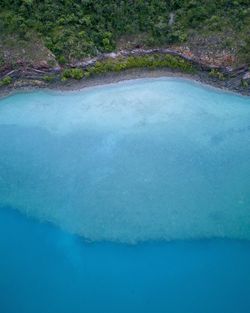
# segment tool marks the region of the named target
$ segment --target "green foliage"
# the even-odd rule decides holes
[[[45,75],[43,78],[44,81],[50,83],[48,82],[52,82],[55,78],[55,76],[53,75]]]
[[[215,78],[221,80],[225,80],[225,77],[223,73],[222,73],[217,69],[213,69],[209,72],[209,76],[213,78]]]
[[[4,78],[0,80],[0,86],[6,86],[12,83],[12,78],[9,76],[8,76],[4,77]]]
[[[249,37],[250,21],[250,13],[249,0],[220,0],[216,1],[200,0],[107,0],[103,1],[97,0],[48,0],[44,1],[32,0],[0,0],[0,27],[1,33],[15,33],[23,40],[30,41],[29,34],[36,33],[40,36],[50,50],[54,53],[61,64],[74,60],[110,51],[115,50],[118,42],[122,37],[144,38],[140,45],[153,46],[165,45],[185,42],[194,29],[202,34],[209,32],[229,32],[233,29],[236,37],[243,41]],[[242,55],[246,60],[250,48],[247,42],[242,49]],[[170,14],[174,14],[174,21],[170,23]]]
[[[78,68],[74,68],[70,69],[65,69],[62,74],[62,81],[64,81],[71,78],[72,79],[79,80],[83,78],[84,76],[83,70]]]
[[[62,65],[66,64],[66,60],[64,56],[62,55],[57,58],[58,62]]]
[[[61,77],[61,81],[66,81],[69,79],[75,79],[79,80],[83,78],[88,78],[92,76],[103,74],[110,72],[120,72],[124,70],[130,69],[143,68],[153,69],[162,68],[167,68],[180,71],[187,73],[194,73],[195,69],[191,63],[177,56],[158,54],[151,54],[153,55],[139,56],[123,57],[116,59],[106,59],[101,61],[97,61],[94,65],[88,66],[85,70],[78,68],[69,68],[64,70]]]
[[[84,71],[80,69],[65,69],[62,76],[64,80],[69,78],[80,79],[84,77],[87,78],[91,76],[96,75],[103,74],[109,72],[118,72],[129,69],[144,68],[152,69],[163,68],[167,68],[181,71],[187,73],[194,73],[195,69],[191,63],[177,56],[156,54],[151,55],[143,56],[133,56],[125,58],[113,59],[108,59],[101,61],[96,62],[94,65],[87,67]],[[80,72],[79,78],[75,76],[76,71]]]

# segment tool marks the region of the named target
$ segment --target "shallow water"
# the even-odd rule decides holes
[[[250,240],[250,99],[214,90],[181,79],[155,79],[133,81],[76,92],[61,93],[55,92],[36,92],[19,94],[3,99],[0,103],[0,194],[1,204],[12,206],[25,213],[43,220],[52,222],[66,230],[83,236],[91,240],[110,240],[120,242],[132,242],[152,240],[163,240],[219,237]]]
[[[180,79],[155,79],[133,81],[74,92],[37,92],[17,94],[0,100],[0,313],[128,313],[184,313],[250,313],[250,98],[225,93]]]

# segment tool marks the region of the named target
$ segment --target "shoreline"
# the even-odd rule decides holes
[[[37,91],[37,90],[60,91],[79,91],[86,88],[107,85],[136,79],[151,78],[182,78],[214,88],[221,91],[233,93],[234,95],[250,96],[250,89],[243,90],[229,84],[227,80],[221,80],[210,77],[207,71],[201,69],[194,74],[187,73],[177,70],[172,70],[168,68],[150,69],[142,68],[138,68],[134,69],[127,69],[120,72],[110,72],[97,75],[92,77],[79,80],[70,79],[66,82],[58,81],[46,83],[37,79],[32,79],[24,80],[24,84],[20,86],[11,85],[0,87],[0,100],[4,98],[17,93]]]

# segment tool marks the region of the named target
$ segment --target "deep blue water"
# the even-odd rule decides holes
[[[28,93],[19,93],[0,100],[0,313],[228,313],[250,313],[250,98],[223,92],[181,79],[150,79],[135,81],[71,92],[59,92],[39,91]]]
[[[166,313],[188,312],[197,313],[250,313],[250,242],[226,240],[211,240],[155,242],[133,245],[105,243],[86,243],[79,237],[68,234],[53,226],[27,218],[9,208],[0,208],[0,313],[53,313],[57,312],[66,313],[100,313],[107,312],[112,313],[121,312]]]

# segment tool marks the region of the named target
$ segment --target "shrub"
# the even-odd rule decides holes
[[[70,69],[65,69],[63,72],[62,76],[62,80],[65,80],[70,78],[73,79],[79,80],[83,78],[84,77],[84,73],[82,69],[77,68],[74,68]]]
[[[225,78],[224,74],[222,73],[217,69],[213,69],[209,72],[209,76],[213,78],[219,79],[220,80],[224,80]]]
[[[153,69],[160,68],[168,68],[173,69],[180,70],[184,72],[191,73],[195,72],[195,69],[191,63],[177,56],[156,54],[151,55],[141,56],[132,56],[125,58],[122,57],[117,59],[109,59],[97,62],[93,65],[87,68],[87,69],[83,74],[86,78],[92,75],[105,73],[108,72],[119,72],[127,69],[140,68],[149,68]],[[68,78],[71,78],[71,70],[65,70],[68,71],[63,75]]]
[[[151,69],[162,68],[168,68],[182,71],[188,73],[194,73],[195,69],[191,63],[177,56],[156,54],[151,55],[141,56],[132,56],[125,58],[123,57],[115,59],[109,59],[98,61],[93,65],[89,66],[86,70],[76,68],[72,69],[65,69],[62,75],[61,81],[65,81],[68,79],[82,79],[83,77],[87,78],[93,75],[103,74],[109,72],[119,72],[127,69],[140,68],[147,68]]]
[[[44,81],[48,82],[52,82],[55,78],[55,76],[53,75],[45,75],[43,78]]]
[[[57,58],[59,63],[62,65],[66,64],[66,60],[64,56],[60,55],[62,56],[60,56]]]
[[[249,85],[247,81],[242,79],[241,82],[242,87],[245,88],[245,89],[249,87]]]
[[[10,84],[11,84],[12,80],[13,79],[9,76],[4,77],[1,81],[0,79],[0,86],[6,86]]]

